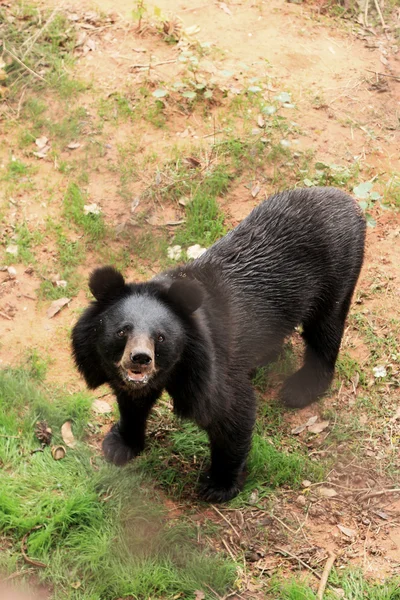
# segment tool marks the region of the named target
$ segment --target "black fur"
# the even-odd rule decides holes
[[[266,364],[279,350],[285,337],[302,323],[306,349],[303,367],[285,381],[281,394],[286,406],[303,407],[319,398],[330,385],[352,296],[363,261],[365,230],[365,222],[355,201],[343,192],[332,188],[313,188],[286,192],[272,196],[252,211],[243,222],[190,264],[163,274],[144,284],[126,284],[120,274],[109,266],[95,271],[89,284],[97,300],[83,314],[73,330],[73,348],[76,364],[91,388],[108,381],[116,394],[120,410],[120,421],[106,437],[103,446],[106,457],[117,464],[124,464],[143,449],[147,415],[165,387],[173,400],[175,414],[193,420],[208,433],[211,449],[211,465],[203,480],[202,495],[207,500],[215,502],[228,500],[237,494],[243,481],[255,418],[255,398],[248,375],[255,367]],[[153,344],[157,369],[144,387],[129,383],[116,365],[128,346],[140,335]],[[116,334],[122,328],[126,337],[121,340]]]

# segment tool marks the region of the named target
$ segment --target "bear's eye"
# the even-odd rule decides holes
[[[126,336],[126,331],[123,329],[122,329],[118,331],[116,335],[118,336],[116,337],[122,338]]]
[[[159,334],[157,338],[158,343],[159,342],[161,342],[165,341],[165,336],[161,334]]]

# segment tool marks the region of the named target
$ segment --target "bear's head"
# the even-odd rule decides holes
[[[88,285],[96,301],[82,316],[75,327],[72,335],[75,360],[90,387],[96,387],[108,380],[119,380],[132,391],[143,393],[147,389],[159,387],[180,359],[190,330],[189,322],[193,313],[200,307],[203,297],[202,288],[197,281],[185,276],[173,278],[168,276],[141,284],[127,284],[121,274],[111,267],[104,267],[93,271]],[[84,327],[86,332],[86,344],[82,342],[85,336]]]

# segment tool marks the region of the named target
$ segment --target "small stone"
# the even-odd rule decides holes
[[[6,253],[16,256],[18,255],[19,251],[18,245],[14,244],[12,244],[6,247]]]
[[[168,248],[167,253],[168,258],[172,260],[178,260],[181,258],[182,252],[182,247],[179,245],[175,245],[173,246]]]
[[[295,501],[297,502],[295,503],[302,507],[304,507],[305,506],[307,501],[306,500],[305,496],[301,494],[302,495],[297,496],[296,500]]]
[[[99,207],[97,203],[91,203],[93,204],[84,205],[84,214],[86,215],[91,214],[98,215],[102,212],[101,211],[100,205]]]
[[[10,265],[7,269],[8,274],[10,279],[15,279],[17,275],[17,272],[15,268],[11,266]]]
[[[382,378],[386,376],[387,374],[387,372],[385,366],[381,365],[373,368],[374,377],[377,378]]]
[[[302,486],[305,488],[307,488],[311,486],[312,485],[311,481],[307,480],[303,480],[302,482]]]
[[[206,253],[206,248],[201,247],[199,244],[194,244],[196,245],[190,246],[187,250],[187,255],[189,259],[194,259],[199,258],[205,251]]]

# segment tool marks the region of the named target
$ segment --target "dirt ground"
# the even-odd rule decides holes
[[[283,0],[230,2],[159,0],[156,4],[164,14],[180,18],[184,29],[197,25],[196,40],[219,48],[212,58],[205,56],[200,63],[201,71],[232,93],[252,77],[270,77],[272,97],[283,88],[291,93],[297,108],[293,117],[299,127],[298,135],[291,135],[291,146],[300,152],[312,151],[318,161],[351,166],[358,161],[363,181],[377,178],[377,190],[384,196],[389,180],[400,171],[400,44],[391,31],[375,30],[372,34],[354,24],[328,18],[310,4],[292,4]],[[332,550],[340,564],[360,565],[367,574],[378,579],[400,573],[400,497],[390,493],[366,499],[369,490],[377,491],[396,487],[380,469],[377,454],[388,444],[399,447],[400,420],[394,416],[399,405],[399,354],[392,359],[393,384],[387,385],[387,414],[378,418],[384,434],[369,445],[366,439],[362,457],[342,452],[323,486],[304,486],[302,493],[282,492],[274,507],[275,518],[250,507],[244,522],[240,511],[220,509],[224,519],[214,510],[198,508],[198,520],[213,519],[227,526],[220,550],[236,555],[245,546],[249,569],[267,573],[289,567],[318,566]],[[62,8],[84,25],[84,11],[100,11],[114,14],[113,23],[84,29],[86,36],[94,42],[92,49],[79,56],[76,69],[78,77],[93,80],[93,88],[108,95],[140,85],[144,70],[136,65],[152,63],[152,78],[164,82],[176,82],[182,70],[175,47],[165,43],[145,28],[140,34],[131,18],[132,2],[125,0],[84,0],[78,4],[63,1]],[[34,347],[51,357],[47,379],[72,391],[85,388],[72,365],[69,346],[69,332],[80,309],[87,304],[87,294],[83,290],[52,320],[45,314],[50,302],[35,299],[41,281],[35,271],[15,262],[16,276],[10,277],[7,271],[0,272],[0,367],[21,362],[27,348]],[[131,139],[140,147],[162,156],[169,145],[201,141],[206,146],[214,141],[216,124],[210,116],[203,119],[197,114],[185,115],[176,111],[169,116],[168,129],[156,129],[145,123],[104,126],[109,147],[88,184],[89,199],[101,205],[108,225],[116,228],[128,219],[126,203],[117,195],[118,175],[106,167],[116,160],[116,145]],[[377,226],[368,230],[366,260],[357,291],[357,310],[372,321],[378,336],[384,337],[392,322],[400,320],[400,213],[375,206],[371,211]],[[20,218],[40,228],[49,212],[58,215],[57,201],[50,206],[42,202],[49,180],[56,189],[60,178],[51,163],[42,163],[35,196],[21,195],[9,211],[7,228]],[[245,180],[238,183],[221,202],[231,224],[237,224],[264,195],[274,191],[264,179],[261,193],[254,199]],[[370,349],[351,320],[342,347],[363,367],[370,360]],[[348,416],[357,396],[357,384],[345,383],[325,401],[323,410],[340,406]],[[150,209],[158,224],[181,218],[176,205],[154,203]],[[293,428],[323,411],[319,405],[285,416]],[[90,90],[84,93],[84,103],[90,115],[97,101]],[[257,546],[260,527],[268,529],[269,547]],[[54,248],[42,246],[40,260],[53,262]],[[149,183],[146,176],[135,184],[138,195]],[[332,498],[319,494],[321,487],[335,490]],[[7,133],[7,145],[17,151],[11,132]],[[400,10],[393,14],[394,26],[400,26]],[[309,449],[316,454],[324,434]],[[80,269],[85,276],[94,265],[87,264]],[[296,556],[292,561],[283,549]],[[0,157],[4,161],[7,153],[2,150]],[[364,375],[373,379],[371,369]]]

